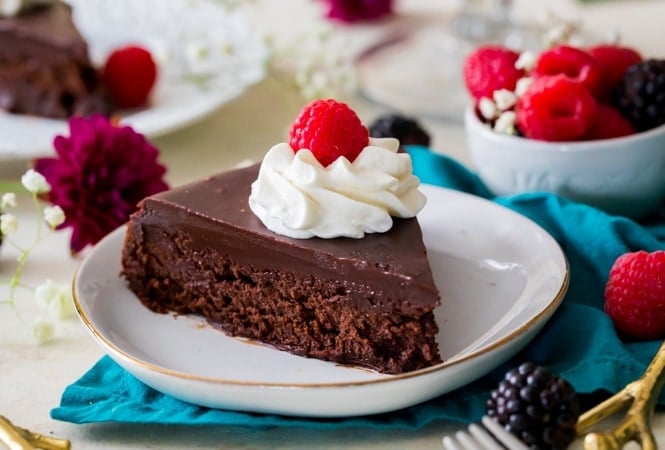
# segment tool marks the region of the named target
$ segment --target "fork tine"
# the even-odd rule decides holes
[[[463,446],[463,448],[470,450],[482,450],[482,447],[480,447],[478,442],[476,442],[474,438],[469,434],[465,432],[457,432],[456,436],[458,440]]]
[[[443,438],[443,445],[446,450],[480,450],[476,444],[472,440],[471,436],[467,434],[463,431],[458,431],[460,432],[455,433],[455,437],[447,436]]]
[[[459,431],[453,436],[447,436],[443,438],[443,447],[447,450],[505,450],[505,448],[492,439],[490,435],[483,431],[480,432],[485,434],[485,436],[479,439],[477,435],[468,433],[465,431]]]
[[[497,443],[495,439],[487,432],[485,428],[476,424],[471,424],[469,427],[469,431],[480,444],[482,444],[482,449],[491,450],[503,450],[503,447]]]
[[[444,436],[443,439],[442,444],[443,442],[443,448],[447,450],[463,450],[462,448],[458,446],[455,440],[449,436]]]
[[[496,439],[500,441],[503,445],[512,450],[528,450],[527,446],[515,436],[504,429],[499,423],[487,416],[483,416],[481,422],[492,434]]]
[[[444,449],[449,450],[506,450],[481,424],[470,424],[467,430],[461,430],[455,433],[454,436],[445,436],[442,441]]]
[[[484,415],[480,424],[470,424],[467,430],[459,430],[454,436],[444,436],[442,441],[444,449],[449,450],[503,450],[507,449],[514,450],[528,450],[528,447],[513,435],[507,431],[496,421]]]

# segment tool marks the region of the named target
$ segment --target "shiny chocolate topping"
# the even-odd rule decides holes
[[[324,278],[344,281],[350,293],[358,290],[358,297],[374,296],[366,289],[367,284],[381,287],[375,298],[399,299],[401,309],[419,309],[438,304],[438,297],[422,240],[420,227],[416,219],[396,219],[390,232],[367,235],[361,239],[346,238],[324,239],[295,239],[276,234],[268,230],[249,208],[248,201],[251,183],[257,178],[259,165],[224,173],[150,197],[143,202],[141,223],[145,233],[149,233],[151,224],[157,226],[167,224],[180,230],[192,239],[192,246],[200,248],[212,248],[244,264],[248,264],[259,270],[285,270]],[[390,305],[375,304],[371,307],[390,307]]]

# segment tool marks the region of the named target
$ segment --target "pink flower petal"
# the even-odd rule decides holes
[[[128,126],[116,126],[103,116],[73,117],[69,122],[70,136],[57,136],[54,140],[56,158],[41,158],[34,161],[35,170],[43,174],[53,187],[47,198],[52,203],[61,207],[67,218],[60,228],[72,228],[70,247],[73,253],[77,253],[89,245],[93,245],[111,231],[126,222],[135,209],[139,201],[145,197],[167,189],[169,185],[163,180],[167,169],[158,162],[159,151],[141,135]]]

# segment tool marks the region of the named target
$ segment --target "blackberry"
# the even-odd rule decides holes
[[[486,404],[487,415],[496,419],[507,430],[516,436],[532,449],[551,450],[566,449],[576,437],[576,425],[580,412],[579,400],[575,391],[567,381],[551,373],[546,368],[527,362],[507,372],[496,388],[491,392]]]
[[[390,114],[379,117],[369,125],[369,133],[371,137],[393,137],[398,139],[401,145],[419,145],[428,147],[431,141],[430,136],[415,119],[397,114]]]
[[[626,70],[616,89],[616,103],[618,108],[622,113],[633,125],[639,131],[651,129],[665,123],[665,59],[648,59],[631,66]]]

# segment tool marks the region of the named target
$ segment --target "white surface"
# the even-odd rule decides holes
[[[351,449],[356,450],[441,450],[441,436],[462,425],[441,420],[416,430],[398,429],[343,428],[330,430],[294,427],[250,428],[233,426],[203,427],[106,424],[74,425],[49,419],[49,410],[56,406],[65,387],[83,374],[104,354],[78,320],[58,323],[56,340],[44,347],[33,344],[27,325],[18,320],[9,307],[0,304],[0,413],[9,417],[14,423],[42,433],[71,439],[73,450],[217,449],[224,450],[254,449],[325,450]],[[190,181],[233,166],[243,159],[259,159],[271,145],[283,138],[301,105],[292,92],[272,79],[266,79],[196,124],[153,140],[161,152],[161,160],[169,166],[168,179],[174,185]],[[654,56],[665,54],[662,40],[653,38],[662,34],[662,19],[665,15],[665,2],[648,0],[580,2],[573,0],[564,0],[548,6],[570,17],[579,18],[592,25],[619,29],[624,39]],[[258,0],[253,15],[255,26],[273,33],[277,41],[284,42],[300,30],[310,26],[322,3],[309,0],[279,0],[280,8],[275,8],[272,1]],[[48,277],[62,283],[70,283],[81,258],[68,256],[68,231],[47,238],[31,256],[24,272],[24,281],[33,287]],[[432,132],[434,148],[470,164],[462,125],[427,118],[423,123]],[[445,17],[445,6],[452,7],[456,2],[443,3],[437,0],[411,0],[397,3],[408,19],[437,20]],[[28,197],[20,195],[17,213],[22,224],[16,239],[24,243],[32,236],[34,215]],[[27,159],[0,161],[0,179],[18,179],[28,163]],[[0,279],[12,273],[17,253],[11,246],[3,245],[0,251]],[[351,98],[350,102],[364,120],[369,120],[385,110],[358,98]],[[29,291],[21,291],[17,303],[26,319],[37,317],[39,312]],[[529,0],[516,0],[517,14],[526,18],[538,16],[542,13],[542,3]],[[665,449],[665,414],[657,412],[652,420],[658,446]],[[363,32],[364,28],[344,27],[340,32],[355,36],[356,31]],[[8,294],[7,284],[0,284],[0,300]],[[583,449],[579,439],[571,446],[571,450]],[[625,448],[634,450],[640,447],[634,444]]]
[[[553,192],[574,200],[596,206],[610,213],[640,218],[657,209],[665,199],[665,125],[626,137],[572,143],[539,141],[497,133],[481,122],[471,107],[465,110],[465,128],[470,155],[480,177],[497,196],[536,191]]]
[[[91,56],[98,66],[102,65],[109,52],[120,46],[137,43],[153,50],[153,55],[164,54],[159,69],[157,83],[150,98],[149,106],[141,109],[118,111],[123,123],[150,137],[155,137],[184,127],[212,113],[222,105],[242,94],[248,87],[263,78],[266,50],[259,35],[249,33],[249,23],[241,15],[228,13],[217,6],[205,9],[207,19],[226,32],[220,39],[225,43],[228,53],[210,60],[214,71],[201,69],[203,75],[207,75],[205,82],[194,82],[183,55],[186,42],[183,35],[193,42],[199,38],[195,33],[201,33],[200,10],[189,6],[185,0],[172,0],[166,14],[158,15],[150,14],[155,7],[154,2],[125,0],[121,1],[70,0],[74,5],[74,19],[88,43]],[[68,134],[67,121],[33,116],[9,114],[0,111],[0,128],[2,135],[0,142],[0,160],[23,159],[51,155],[53,151],[52,140],[57,135]],[[177,26],[169,25],[167,19],[176,19]]]
[[[392,376],[303,357],[228,336],[212,327],[199,317],[156,314],[144,307],[120,278],[120,253],[124,237],[124,229],[117,230],[92,251],[74,281],[78,312],[96,340],[113,359],[147,384],[183,400],[210,407],[295,415],[329,417],[376,414],[411,406],[450,391],[481,376],[523,347],[545,323],[562,300],[568,285],[567,263],[559,246],[544,230],[523,216],[480,198],[431,186],[422,186],[429,202],[419,216],[434,275],[444,303],[434,313],[441,330],[437,337],[444,363],[414,372]]]

